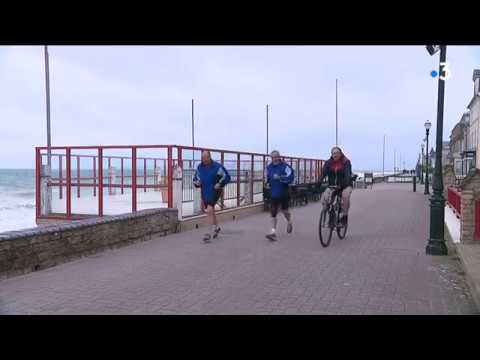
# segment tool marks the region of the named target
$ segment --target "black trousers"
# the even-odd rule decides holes
[[[276,217],[278,213],[280,206],[283,211],[287,211],[289,207],[289,197],[290,196],[286,195],[279,198],[273,198],[271,199],[270,208],[271,215],[272,217]]]

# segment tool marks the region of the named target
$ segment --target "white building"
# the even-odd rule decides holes
[[[454,168],[455,175],[458,177],[465,176],[469,169],[466,168],[466,163],[464,157],[465,152],[468,148],[468,139],[470,131],[470,112],[465,112],[462,116],[460,120],[454,127],[451,132],[450,139],[449,148],[450,150],[449,157],[452,161]]]
[[[466,151],[463,156],[469,167],[470,166],[480,168],[480,161],[476,160],[477,156],[480,152],[480,69],[475,69],[473,72],[474,91],[473,96],[468,106],[467,106],[470,112],[470,125],[468,133]]]

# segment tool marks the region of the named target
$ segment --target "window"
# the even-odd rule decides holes
[[[462,175],[462,160],[460,159],[455,159],[455,175],[460,176],[458,175]]]

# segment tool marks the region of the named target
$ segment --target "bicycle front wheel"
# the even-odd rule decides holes
[[[348,223],[344,224],[346,225],[337,226],[337,234],[340,239],[344,239],[346,235],[348,226]],[[338,223],[340,223],[340,221],[342,220],[338,219]]]
[[[333,223],[333,219],[331,215],[331,212],[327,209],[323,209],[320,216],[319,225],[319,236],[320,242],[323,247],[327,247],[330,244],[334,228]]]

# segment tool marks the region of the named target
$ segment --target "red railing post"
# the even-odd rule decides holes
[[[313,177],[313,160],[310,160],[310,181],[309,181],[311,184]]]
[[[168,178],[167,182],[168,196],[168,208],[173,208],[173,167],[172,150],[172,146],[168,146],[168,152],[167,161],[168,165],[167,174]]]
[[[66,214],[67,218],[71,218],[71,150],[70,148],[66,148],[66,198],[67,196],[66,203]]]
[[[41,196],[40,192],[41,182],[40,175],[41,177],[41,160],[40,149],[36,146],[35,153],[36,166],[35,171],[35,191],[36,205],[35,203],[36,209],[36,223],[41,214]]]
[[[240,206],[240,153],[237,153],[237,206]]]
[[[63,164],[62,155],[59,155],[59,185],[60,183],[59,190],[59,199],[62,199],[63,197],[63,173],[62,168]]]
[[[297,172],[297,184],[300,184],[300,171],[301,173],[300,159],[297,158],[295,162],[296,166],[295,165]]]
[[[254,189],[253,191],[254,183],[254,156],[252,153],[251,158],[251,185],[250,190],[251,204],[253,204],[255,203],[254,198]]]
[[[182,177],[184,176],[183,169],[183,149],[180,145],[178,148],[177,146],[177,159],[178,161],[177,166],[181,169],[182,173]],[[183,192],[182,190],[182,204],[183,202]],[[182,182],[183,184],[183,180],[182,178]],[[182,188],[183,190],[183,186],[182,184]],[[173,190],[173,185],[172,188]]]
[[[103,148],[99,146],[98,151],[98,162],[99,160],[98,167],[98,214],[99,216],[103,216]]]
[[[78,155],[76,155],[77,173],[77,198],[80,198],[80,159]]]
[[[124,159],[125,158],[121,157],[121,194],[124,194]]]
[[[145,185],[144,190],[145,193],[147,189],[146,190],[147,180],[147,160],[148,159],[144,158],[144,187]]]
[[[221,207],[223,210],[224,206],[224,192],[225,190],[222,191],[220,202],[221,200]],[[221,151],[221,163],[223,167],[224,165],[224,153],[225,152]]]
[[[304,185],[306,182],[306,159],[304,159]]]
[[[137,210],[137,151],[136,147],[132,147],[132,173],[131,177],[132,187],[132,212],[136,212]]]
[[[96,176],[97,176],[96,171],[96,158],[97,157],[93,156],[93,196],[96,197],[96,183],[97,185]]]

